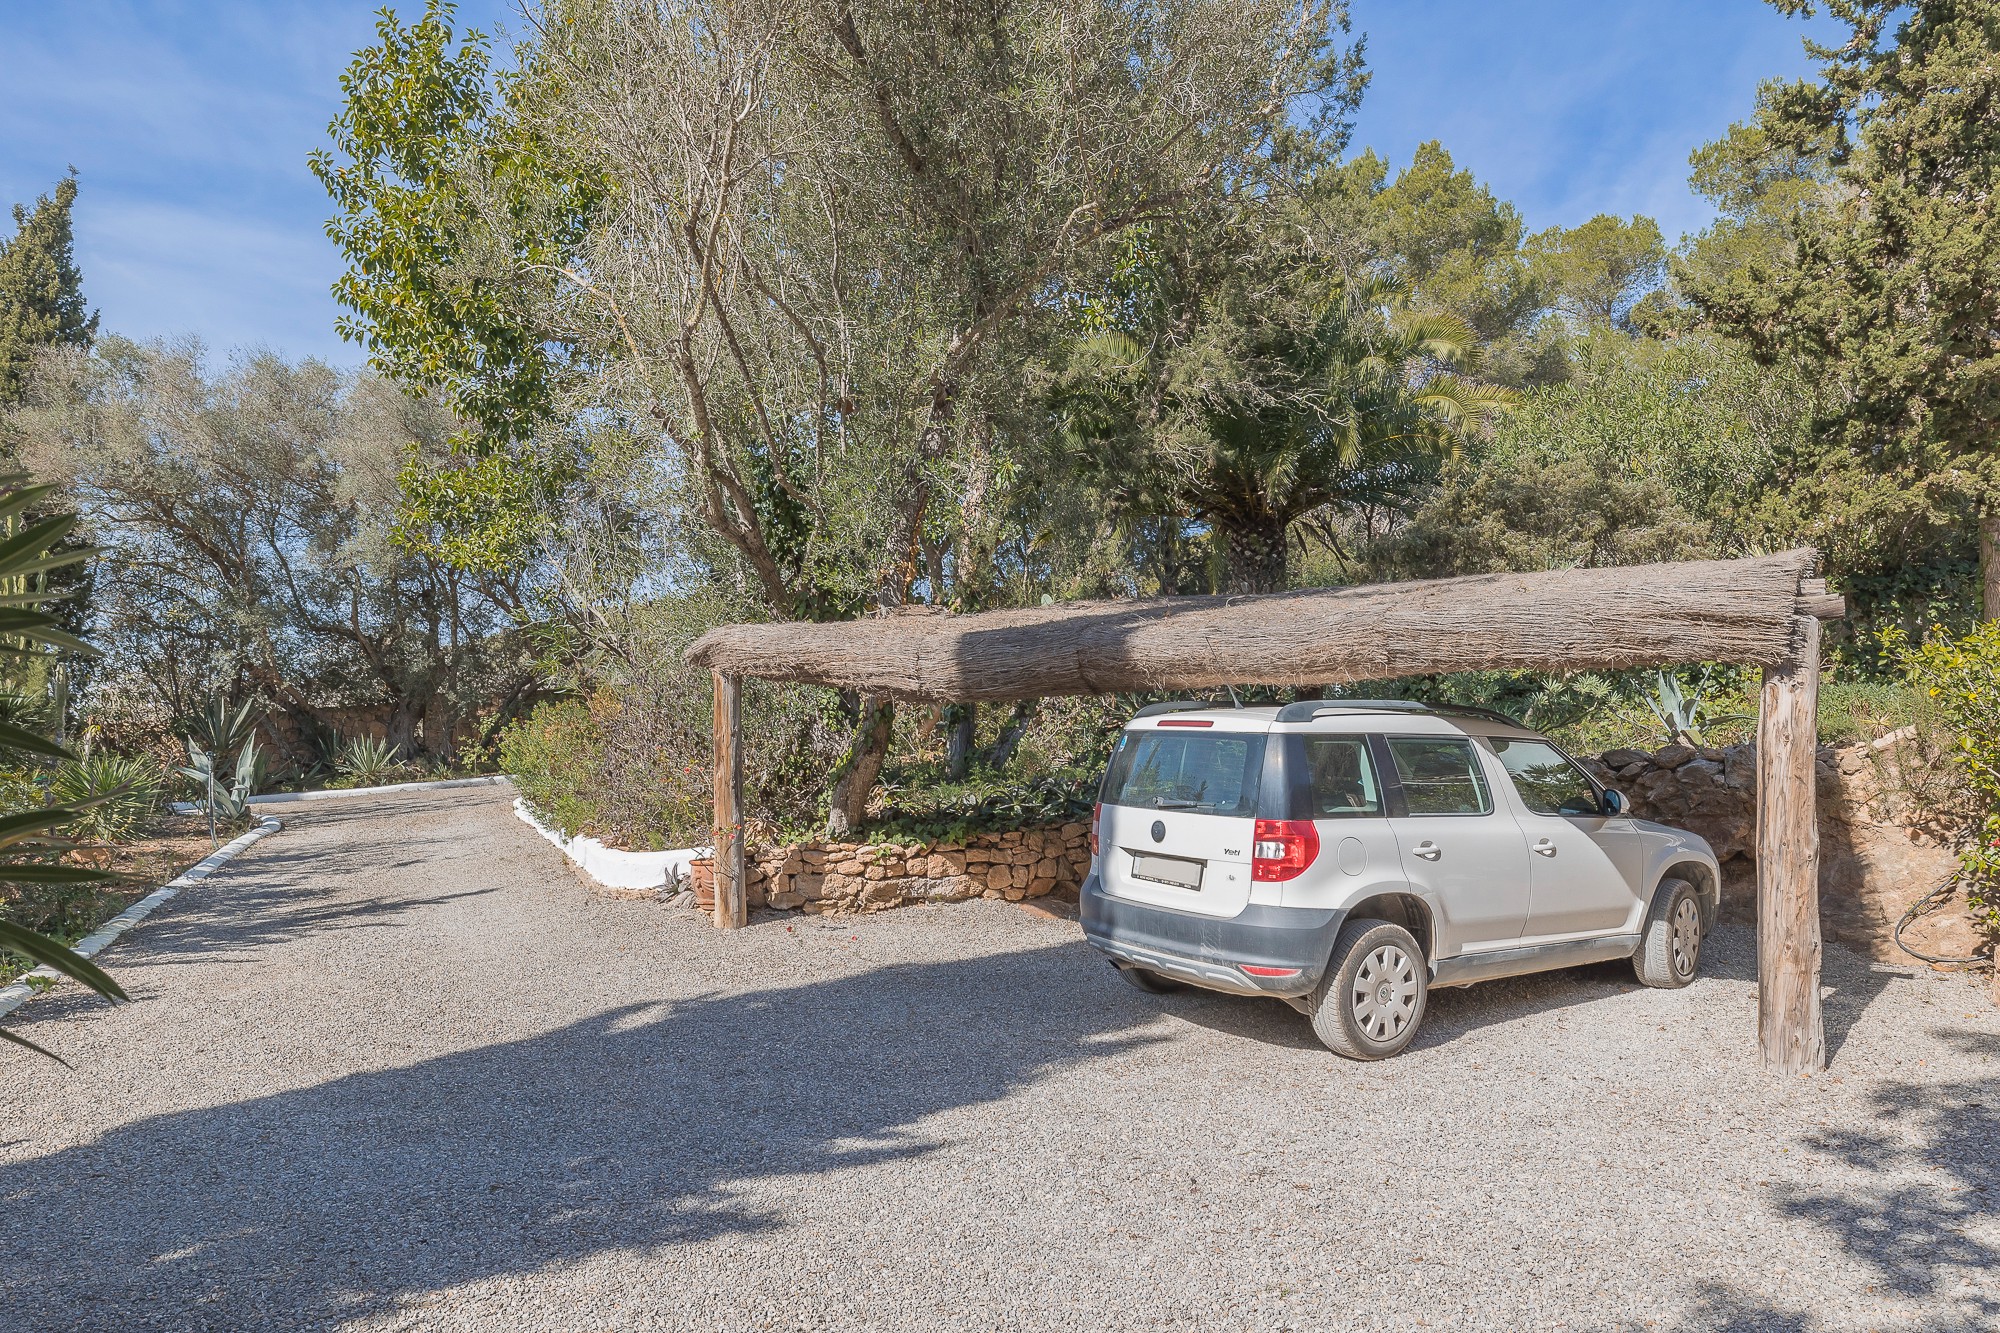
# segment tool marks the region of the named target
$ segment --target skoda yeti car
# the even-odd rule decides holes
[[[1408,702],[1345,700],[1242,709],[1166,703],[1142,709],[1122,734],[1105,777],[1093,825],[1094,861],[1080,897],[1086,936],[1137,986],[1161,992],[1184,985],[1283,999],[1309,1016],[1319,1038],[1337,1054],[1377,1060],[1400,1052],[1416,1035],[1431,988],[1627,957],[1644,985],[1678,988],[1696,976],[1703,938],[1719,907],[1719,874],[1711,848],[1696,835],[1630,817],[1622,794],[1603,789],[1553,742],[1496,713]]]

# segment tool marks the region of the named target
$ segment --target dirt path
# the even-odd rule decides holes
[[[292,808],[287,829],[141,926],[105,958],[138,1000],[119,1009],[64,993],[21,1010],[24,1029],[77,1062],[75,1074],[10,1055],[0,1108],[0,1327],[43,1330],[266,1329],[1246,1328],[1987,1329],[2000,1323],[2000,1021],[1964,980],[1879,969],[1829,950],[1831,1075],[1777,1083],[1755,1071],[1748,934],[1725,928],[1708,978],[1684,992],[1643,992],[1615,965],[1440,994],[1417,1048],[1381,1066],[1340,1063],[1282,1005],[1214,996],[1147,997],[1122,984],[1069,926],[986,902],[845,921],[779,917],[724,936],[684,911],[591,897],[497,792],[474,789]]]

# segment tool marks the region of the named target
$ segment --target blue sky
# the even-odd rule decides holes
[[[253,345],[355,365],[360,354],[337,338],[328,287],[341,266],[321,228],[329,206],[304,161],[339,104],[338,77],[354,49],[370,41],[378,0],[204,0],[0,0],[0,203],[25,202],[50,189],[71,164],[81,172],[77,243],[88,297],[103,313],[104,328],[141,338],[195,332],[217,352]],[[1575,224],[1599,212],[1653,214],[1670,237],[1703,224],[1707,213],[1685,187],[1687,153],[1750,112],[1758,81],[1807,71],[1799,40],[1808,28],[1753,0],[1353,0],[1356,28],[1366,32],[1374,78],[1354,139],[1403,164],[1421,141],[1435,138],[1523,213],[1531,228]],[[460,19],[488,27],[510,21],[511,0],[464,0]]]

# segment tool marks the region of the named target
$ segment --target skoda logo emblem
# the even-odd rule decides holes
[[[1150,832],[1152,838],[1156,843],[1164,841],[1166,830],[1163,821],[1155,820],[1151,826]]]

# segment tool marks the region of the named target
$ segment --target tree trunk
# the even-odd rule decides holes
[[[947,781],[962,781],[968,775],[975,738],[977,715],[977,703],[955,703],[947,706],[947,717],[951,726],[947,737],[947,753],[945,775]]]
[[[1982,590],[1982,619],[1987,621],[2000,620],[2000,506],[1982,509],[1977,520],[1979,564]]]
[[[841,767],[833,787],[828,822],[828,833],[831,838],[843,839],[858,828],[865,816],[867,804],[888,753],[894,729],[895,705],[893,699],[872,694],[862,696],[860,717],[848,757]]]
[[[1028,723],[1036,708],[1036,700],[1023,700],[1016,704],[1010,717],[994,745],[985,757],[986,766],[996,773],[1006,766],[1024,736]]]
[[[1234,594],[1251,594],[1284,591],[1288,584],[1288,560],[1287,523],[1274,515],[1260,515],[1235,522],[1216,522],[1216,530],[1223,542],[1227,573],[1225,591]]]

